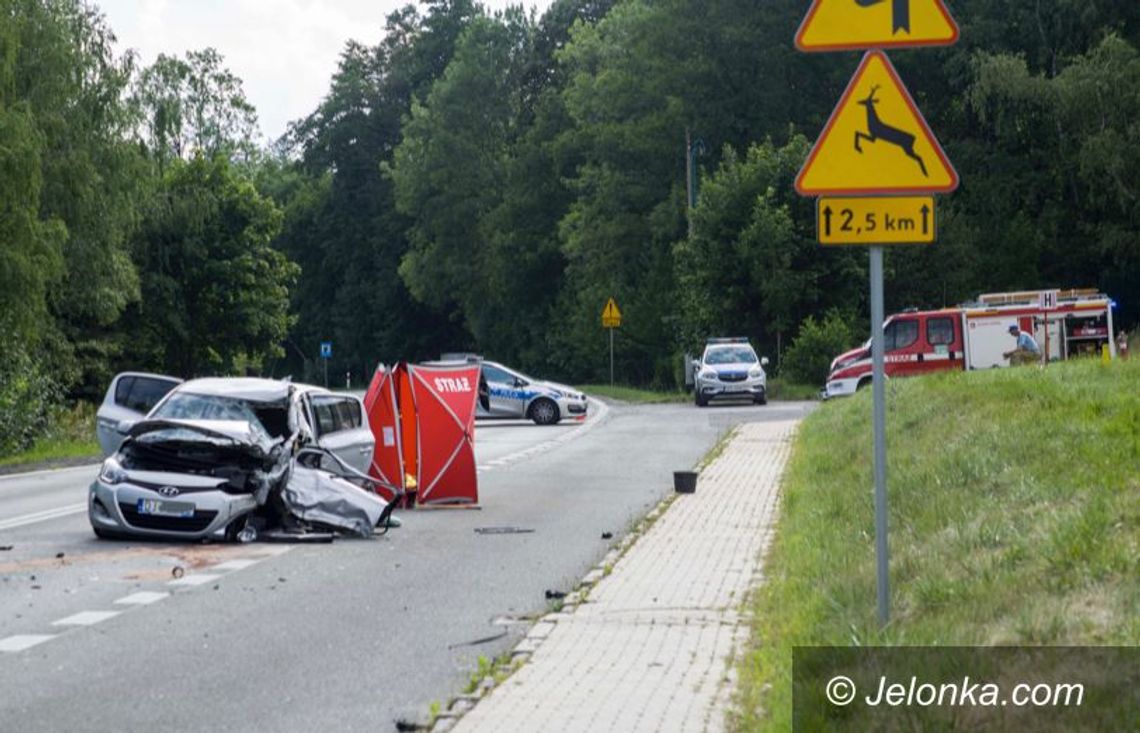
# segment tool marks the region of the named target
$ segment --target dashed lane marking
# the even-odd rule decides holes
[[[180,578],[168,582],[169,586],[181,587],[186,586],[197,586],[206,584],[222,578],[222,574],[206,573],[196,573],[194,574],[186,575]]]
[[[169,592],[161,592],[141,591],[116,600],[112,603],[123,605],[148,605],[170,596]]]
[[[595,407],[594,418],[583,423],[556,438],[535,445],[477,466],[479,472],[485,473],[543,453],[584,435],[605,421],[610,408],[602,401],[590,400]]]
[[[267,558],[279,556],[291,550],[293,546],[275,546],[260,548],[248,548],[255,556],[251,558],[238,558],[207,566],[208,569],[224,571],[216,573],[195,573],[167,582],[168,587],[191,587],[200,586],[222,578],[231,573],[248,568]],[[52,627],[78,627],[91,626],[124,613],[126,609],[110,611],[83,611],[53,622]],[[0,653],[18,653],[55,638],[61,634],[22,634],[0,638]],[[123,606],[142,606],[152,604],[171,596],[172,592],[140,591],[115,600],[113,604]]]
[[[91,626],[119,615],[121,611],[84,611],[54,622],[52,626]]]
[[[27,525],[80,513],[86,510],[87,506],[86,502],[73,504],[20,516],[0,522],[0,530],[7,530]]]
[[[23,651],[54,638],[56,635],[41,635],[28,634],[24,635],[15,635],[0,639],[0,652],[4,652],[13,653]]]
[[[259,559],[235,559],[212,566],[210,569],[216,571],[235,571],[245,569],[259,562]]]

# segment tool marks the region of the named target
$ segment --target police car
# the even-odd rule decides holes
[[[476,418],[529,419],[540,425],[555,424],[566,418],[585,418],[588,410],[587,396],[568,386],[533,378],[496,362],[483,360],[476,355],[463,353],[444,353],[436,364],[458,362],[481,363],[481,375],[476,413]]]
[[[709,338],[701,359],[693,364],[695,372],[695,402],[698,407],[706,407],[710,401],[721,399],[749,399],[758,404],[767,404],[765,367],[768,363],[768,358],[758,358],[747,337]]]

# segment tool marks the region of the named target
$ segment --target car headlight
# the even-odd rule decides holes
[[[759,378],[765,374],[761,368],[754,368],[749,371],[749,377],[753,379]]]
[[[99,480],[104,483],[110,485],[114,485],[122,482],[127,479],[127,473],[118,462],[115,458],[111,457],[105,461],[100,471]]]
[[[698,376],[703,379],[712,379],[716,378],[717,374],[715,370],[711,369],[701,369]]]
[[[560,400],[564,395],[562,391],[556,390],[550,390],[550,396]]]

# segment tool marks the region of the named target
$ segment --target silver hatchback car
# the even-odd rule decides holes
[[[366,473],[370,464],[374,445],[359,398],[311,386],[255,378],[210,378],[178,383],[141,419],[125,419],[116,426],[119,441],[89,488],[88,516],[95,534],[103,538],[136,537],[197,539],[214,536],[233,539],[253,511],[281,499],[282,490],[304,491],[310,498],[318,492],[341,493],[360,513],[350,518],[348,527],[363,534],[372,528],[362,526],[387,505],[378,497],[329,473],[298,466],[295,455],[306,446],[318,449],[350,472]],[[299,488],[288,485],[295,474],[306,482]]]

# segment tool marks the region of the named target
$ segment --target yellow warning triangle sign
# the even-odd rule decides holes
[[[942,0],[814,0],[795,37],[795,44],[800,51],[835,51],[860,49],[950,45],[958,41],[959,29]]]
[[[620,326],[621,318],[621,312],[612,296],[608,300],[603,310],[602,315],[603,326],[612,327]]]
[[[958,187],[959,178],[888,58],[880,51],[868,51],[863,59],[797,176],[795,188],[802,195],[861,195],[951,192]]]

